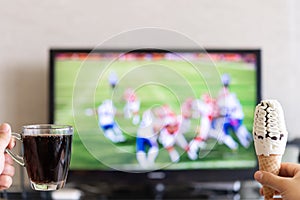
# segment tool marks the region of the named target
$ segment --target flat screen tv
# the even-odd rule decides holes
[[[139,49],[132,50],[119,49],[50,49],[50,99],[49,103],[50,123],[73,125],[75,130],[73,142],[69,182],[77,183],[77,186],[84,184],[97,184],[111,188],[116,184],[132,189],[159,182],[176,186],[181,186],[199,182],[214,181],[230,181],[252,179],[257,163],[252,140],[252,134],[253,115],[256,104],[260,101],[261,93],[260,77],[261,65],[261,51],[257,49]]]

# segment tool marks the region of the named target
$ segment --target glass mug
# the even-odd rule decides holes
[[[6,151],[15,161],[26,168],[32,189],[37,190],[44,191],[57,190],[64,187],[68,172],[71,156],[71,151],[73,131],[72,126],[65,125],[43,124],[31,125],[23,126],[22,133],[12,133],[12,137],[22,142],[23,152],[23,156],[17,155],[8,149]]]

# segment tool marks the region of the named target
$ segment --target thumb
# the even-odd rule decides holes
[[[3,153],[8,145],[10,141],[11,137],[11,130],[10,126],[6,123],[4,123],[0,125],[0,153]]]
[[[262,171],[258,171],[254,174],[254,178],[263,185],[266,186],[267,186],[279,192],[281,192],[282,191],[284,186],[285,186],[284,182],[286,181],[286,178],[275,175],[269,172]]]
[[[4,170],[5,160],[4,152],[10,141],[11,135],[11,129],[9,125],[5,123],[0,125],[0,176]]]

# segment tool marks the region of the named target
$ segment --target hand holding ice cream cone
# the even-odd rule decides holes
[[[259,163],[259,169],[263,171],[267,171],[272,173],[278,175],[280,169],[281,159],[286,147],[287,137],[288,133],[286,129],[283,110],[279,102],[275,100],[265,100],[256,106],[254,120],[253,131],[254,143]],[[274,195],[275,190],[274,192],[271,188],[263,186],[264,193],[265,199],[272,199]]]

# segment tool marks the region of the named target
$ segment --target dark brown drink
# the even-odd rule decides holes
[[[71,151],[72,135],[56,135],[44,134],[42,135],[23,135],[24,156],[24,160],[28,175],[31,181],[37,184],[42,183],[58,183],[63,181],[63,184],[66,178],[68,171],[71,155]]]

